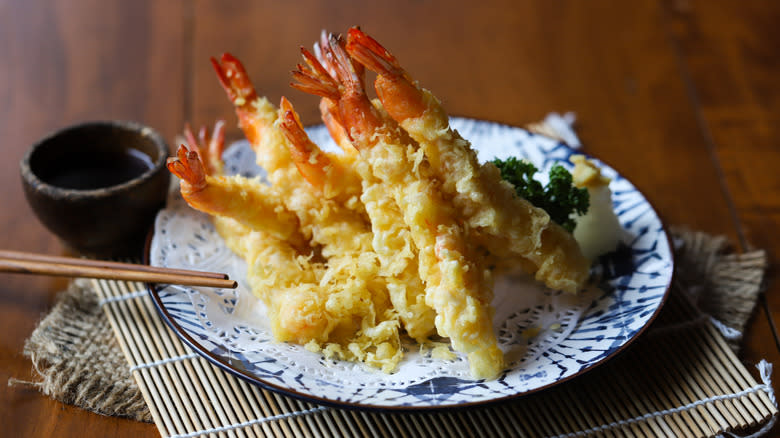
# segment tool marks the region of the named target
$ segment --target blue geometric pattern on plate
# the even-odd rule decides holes
[[[397,373],[388,375],[359,363],[326,360],[300,346],[274,342],[265,315],[265,306],[246,289],[246,265],[225,246],[208,217],[189,208],[176,194],[158,216],[149,257],[152,265],[226,272],[241,285],[235,291],[168,286],[151,291],[162,315],[182,338],[209,360],[243,378],[267,388],[301,398],[348,407],[410,410],[431,409],[488,403],[524,395],[561,382],[592,368],[628,345],[655,317],[666,297],[673,269],[670,245],[659,217],[641,193],[611,168],[599,163],[610,181],[614,208],[627,234],[619,251],[601,258],[594,269],[601,283],[576,297],[544,288],[525,277],[496,277],[495,328],[509,367],[499,378],[489,381],[472,381],[465,358],[458,354],[454,360],[438,359],[411,343]],[[558,142],[519,128],[472,119],[452,118],[452,126],[471,141],[481,161],[517,155],[532,161],[546,173],[555,162],[571,168],[568,159],[575,151]],[[264,171],[254,164],[254,154],[244,141],[226,151],[227,172],[262,177]],[[323,126],[308,129],[313,140],[327,149],[335,148]]]

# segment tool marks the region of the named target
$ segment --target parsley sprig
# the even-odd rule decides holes
[[[517,195],[529,201],[535,206],[545,210],[553,221],[564,227],[567,231],[572,232],[576,225],[573,214],[582,215],[586,213],[589,207],[589,195],[587,189],[575,187],[572,183],[572,175],[562,166],[558,164],[553,165],[549,173],[549,181],[547,185],[543,185],[533,177],[539,171],[534,165],[527,161],[510,157],[505,160],[496,159],[492,161],[500,170],[502,178],[515,186]]]

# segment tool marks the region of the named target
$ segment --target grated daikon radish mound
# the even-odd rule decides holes
[[[590,200],[590,205],[586,214],[578,217],[576,226],[573,233],[584,255],[591,260],[615,250],[625,234],[624,230],[619,222],[612,205],[612,194],[609,187],[610,179],[602,175],[598,165],[587,159],[582,155],[574,155],[569,159],[575,166],[572,172],[573,183],[578,187],[588,189]]]

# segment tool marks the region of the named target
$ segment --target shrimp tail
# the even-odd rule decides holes
[[[338,84],[335,80],[317,59],[316,56],[306,49],[301,46],[301,53],[307,65],[297,64],[296,69],[292,71],[293,78],[299,82],[289,84],[294,88],[307,93],[316,95],[336,101],[341,95]]]
[[[221,84],[225,90],[229,98],[236,106],[241,107],[249,104],[258,98],[257,94],[242,63],[235,57],[229,53],[223,53],[219,61],[212,57],[211,62]]]
[[[365,87],[363,75],[364,69],[356,62],[355,63],[346,50],[346,44],[343,39],[330,33],[328,45],[323,48],[323,58],[326,59],[329,67],[335,74],[335,79],[347,89],[347,92],[354,91],[365,95]]]
[[[319,106],[321,117],[331,136],[338,146],[346,153],[351,154],[357,152],[353,146],[339,114],[337,100],[332,98],[323,97],[320,102]],[[321,65],[326,70],[328,75],[334,80],[338,80],[338,72],[334,64],[335,63],[331,45],[331,39],[332,35],[323,29],[320,35],[320,41],[313,45],[314,54]],[[362,78],[364,77],[365,69],[361,64],[354,62],[352,65],[358,75]],[[339,39],[339,43],[343,45],[343,39]],[[313,68],[318,70],[315,63]],[[324,73],[320,71],[320,76]]]
[[[375,90],[385,109],[393,119],[400,123],[404,120],[420,116],[429,109],[427,100],[423,92],[412,78],[400,65],[396,58],[378,42],[358,28],[353,27],[349,30],[346,50],[352,58],[378,74],[374,84]]]
[[[346,45],[346,50],[354,59],[367,68],[379,74],[389,76],[401,76],[411,82],[411,78],[400,65],[395,57],[377,41],[357,27],[351,27],[348,32],[348,39]]]
[[[213,158],[221,159],[222,155],[224,151],[225,139],[225,129],[226,123],[224,120],[220,119],[215,122],[211,138],[209,141],[208,147],[209,155]]]
[[[198,138],[194,135],[190,123],[185,123],[184,133],[185,141],[190,147],[194,148],[200,144]],[[199,136],[207,129],[204,125],[199,132]]]
[[[309,141],[308,136],[305,132],[302,124],[298,115],[295,111],[290,101],[283,96],[281,99],[279,112],[280,118],[280,125],[287,139],[294,145],[302,144]]]
[[[201,160],[203,160],[201,145],[200,141],[198,139],[194,134],[190,124],[185,122],[184,135],[186,143],[190,149],[194,151],[200,155]],[[206,134],[207,127],[203,126],[199,132],[198,137],[207,135]]]
[[[279,118],[280,128],[288,140],[290,154],[300,174],[315,188],[322,190],[328,177],[327,171],[330,167],[330,161],[315,143],[311,141],[305,131],[298,115],[290,102],[282,96],[279,112]]]
[[[258,106],[261,105],[261,101],[242,63],[235,57],[229,53],[224,53],[219,61],[212,57],[211,62],[219,80],[229,99],[234,106],[239,120],[239,124],[245,135],[252,145],[257,145],[260,141],[265,125],[258,112]]]
[[[347,154],[352,154],[358,152],[352,143],[348,133],[344,125],[338,112],[338,107],[332,100],[323,98],[320,102],[319,106],[321,118],[334,142]]]
[[[333,77],[337,79],[342,79],[347,75],[354,75],[361,84],[364,83],[365,71],[365,67],[360,63],[350,58],[345,52],[346,43],[345,39],[340,35],[329,33],[322,31],[319,44],[315,43],[315,52],[317,58]]]
[[[313,43],[313,52],[315,56],[322,65],[328,72],[334,78],[336,74],[330,66],[328,60],[324,57],[326,56],[325,51],[327,51],[329,46],[329,34],[324,28],[320,34],[320,41]]]
[[[201,160],[208,174],[214,176],[222,173],[222,154],[224,150],[225,121],[220,119],[216,121],[213,131],[209,138],[207,126],[202,126],[198,132],[198,137],[195,136],[189,124],[185,125],[184,133],[185,139],[190,148],[198,153]]]
[[[182,184],[188,186],[188,192],[197,192],[203,190],[207,185],[205,170],[198,154],[195,150],[188,149],[186,145],[182,144],[177,151],[177,157],[169,157],[166,164],[170,172],[177,176],[182,180]]]

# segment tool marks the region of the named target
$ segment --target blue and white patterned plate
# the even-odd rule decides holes
[[[600,274],[600,283],[577,297],[549,290],[524,277],[500,277],[496,279],[494,324],[509,368],[496,380],[472,381],[464,356],[444,360],[411,344],[397,372],[389,375],[359,363],[326,360],[298,345],[273,342],[263,304],[247,290],[245,263],[223,245],[208,217],[189,208],[177,195],[158,216],[148,258],[152,265],[226,272],[241,285],[234,291],[171,286],[150,289],[162,316],[184,341],[213,363],[245,379],[269,389],[303,399],[345,407],[403,410],[420,410],[477,405],[518,397],[563,382],[594,367],[622,350],[646,328],[658,312],[667,295],[673,270],[670,244],[659,217],[641,193],[615,171],[603,165],[603,173],[612,179],[613,205],[626,234],[622,249],[600,259],[594,271]],[[514,156],[527,158],[546,172],[554,162],[570,167],[568,157],[575,152],[563,144],[519,128],[469,119],[453,118],[452,125],[473,144],[481,160]],[[232,146],[225,155],[228,172],[248,175],[263,174],[254,163],[254,154],[244,142]],[[323,126],[310,128],[311,138],[326,148],[333,147]]]

